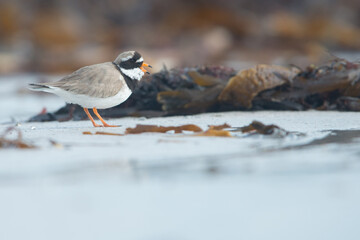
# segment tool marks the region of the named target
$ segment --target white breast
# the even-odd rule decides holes
[[[121,68],[121,70],[123,73],[124,74],[130,78],[133,79],[140,81],[142,78],[144,74],[144,72],[139,68],[131,69],[127,69]]]
[[[126,84],[125,84],[116,95],[106,98],[91,97],[91,96],[75,94],[70,92],[68,92],[58,88],[52,88],[51,92],[59,96],[64,99],[67,103],[72,103],[77,104],[85,108],[93,108],[104,109],[113,107],[120,104],[126,100],[128,99],[128,98],[132,93],[131,91]]]

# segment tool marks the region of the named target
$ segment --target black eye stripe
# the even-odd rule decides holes
[[[137,52],[135,51],[133,59],[136,61],[137,60],[141,58],[141,55]]]
[[[119,66],[124,69],[132,69],[141,67],[142,63],[143,62],[139,62],[133,61],[129,59],[130,60],[125,61],[120,63]]]
[[[142,66],[143,62],[135,62],[141,58],[141,56],[138,52],[134,52],[134,54],[132,58],[122,62],[120,62],[119,66],[124,69],[133,69],[138,68]]]

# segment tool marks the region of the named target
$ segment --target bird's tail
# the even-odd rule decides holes
[[[52,90],[51,89],[49,86],[42,84],[35,84],[31,83],[31,85],[30,83],[28,87],[30,90],[39,91],[44,91],[48,92]]]

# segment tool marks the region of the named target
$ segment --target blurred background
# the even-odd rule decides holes
[[[121,125],[121,128],[103,130],[110,133],[123,133],[127,127],[143,124],[174,126],[196,124],[207,130],[208,125],[229,124],[234,127],[246,126],[254,120],[276,125],[291,132],[289,136],[277,137],[251,135],[228,138],[209,138],[153,134],[118,136],[97,135],[90,122],[66,122],[26,123],[31,116],[50,113],[64,106],[64,101],[55,95],[34,93],[27,89],[27,83],[58,80],[63,76],[83,66],[113,60],[121,51],[138,50],[153,67],[151,74],[166,68],[210,64],[219,64],[239,70],[259,63],[304,66],[320,63],[336,56],[345,56],[356,60],[360,55],[360,0],[175,0],[0,0],[0,138],[23,140],[39,148],[31,150],[0,149],[0,239],[70,239],[139,239],[143,240],[186,239],[296,239],[359,240],[360,164],[360,112],[313,111],[281,112],[270,111],[213,113],[180,117],[111,119],[108,123]],[[19,129],[6,135],[6,129],[13,126]],[[92,135],[84,135],[82,131],[92,131]]]
[[[221,64],[236,68],[243,64],[268,63],[287,64],[291,63],[301,66],[321,61],[325,58],[339,52],[347,52],[360,51],[360,0],[319,0],[291,1],[279,0],[272,1],[260,0],[232,0],[220,1],[212,0],[174,1],[156,0],[80,0],[76,1],[70,0],[0,0],[0,74],[6,74],[26,72],[62,74],[75,70],[82,66],[114,59],[121,51],[135,49],[144,55],[146,61],[155,66],[155,70],[161,69],[165,63],[166,67],[210,64]]]

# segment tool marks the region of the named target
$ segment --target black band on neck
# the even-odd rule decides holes
[[[126,75],[122,72],[120,66],[114,62],[112,62],[113,64],[121,74],[123,77],[127,85],[132,92],[133,92],[133,91],[137,86],[138,85],[138,81],[133,79],[132,79]]]

